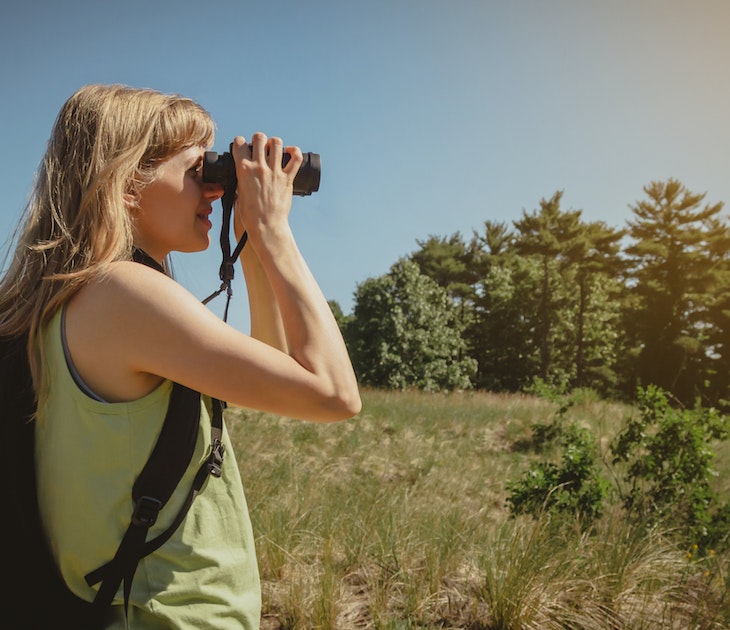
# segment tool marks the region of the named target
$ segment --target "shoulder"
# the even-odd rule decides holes
[[[176,363],[191,360],[181,355],[194,345],[192,339],[197,332],[218,326],[212,313],[181,285],[158,271],[135,262],[119,262],[111,265],[84,285],[67,304],[66,333],[70,351],[77,369],[90,388],[107,400],[133,400],[149,392],[164,378],[179,380],[174,368]]]
[[[139,344],[156,343],[162,337],[168,337],[172,333],[184,334],[189,331],[190,320],[208,320],[212,314],[198,299],[174,280],[156,270],[134,262],[118,262],[110,265],[88,283],[73,297],[68,306],[67,323],[78,332],[88,328],[94,328],[96,333],[91,335],[87,332],[84,336],[112,338],[123,337],[123,343]]]
[[[110,264],[82,288],[74,299],[79,305],[78,310],[88,310],[92,312],[111,312],[111,314],[131,314],[140,308],[144,311],[148,309],[155,311],[158,315],[181,303],[189,307],[194,304],[199,304],[197,299],[173,279],[154,269],[135,262],[120,261]]]
[[[110,265],[82,288],[69,305],[69,311],[74,310],[79,316],[77,320],[95,324],[110,334],[123,331],[128,338],[139,339],[144,343],[151,341],[156,345],[164,340],[168,343],[189,337],[193,333],[219,327],[223,323],[201,301],[175,280],[156,270],[135,262],[117,262]]]
[[[158,286],[177,285],[174,280],[157,270],[140,263],[129,261],[120,261],[109,264],[88,283],[89,287],[96,291],[104,291],[133,293],[138,292],[150,285]]]

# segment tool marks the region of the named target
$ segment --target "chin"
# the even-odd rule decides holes
[[[211,243],[210,238],[207,238],[196,243],[192,243],[186,246],[182,247],[176,250],[182,253],[193,253],[200,252],[204,251],[208,249]]]

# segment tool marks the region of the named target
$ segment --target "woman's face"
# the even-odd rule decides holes
[[[154,181],[142,189],[132,210],[134,225],[134,244],[158,261],[162,261],[171,251],[193,252],[206,249],[210,245],[209,231],[212,225],[209,219],[213,203],[223,195],[222,185],[202,183],[202,169],[204,146],[192,146],[177,153],[158,166]]]

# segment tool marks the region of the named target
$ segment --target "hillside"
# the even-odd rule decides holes
[[[557,405],[533,396],[478,393],[438,394],[363,391],[363,411],[356,419],[335,425],[315,425],[243,410],[229,409],[228,425],[235,445],[255,531],[264,595],[263,629],[410,629],[463,628],[489,630],[500,628],[726,628],[730,622],[727,586],[729,553],[679,544],[668,529],[631,526],[615,500],[590,529],[571,519],[511,517],[505,506],[508,482],[522,476],[534,460],[559,457],[557,452],[534,452],[532,425],[552,422]],[[607,452],[631,408],[588,399],[574,403],[565,416],[590,429],[598,439],[602,472],[609,480],[614,475]],[[723,456],[717,480],[722,493],[728,494],[728,459]],[[717,446],[727,456],[726,441]]]

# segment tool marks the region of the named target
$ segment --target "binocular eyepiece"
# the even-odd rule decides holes
[[[232,154],[227,152],[219,154],[213,151],[209,151],[204,154],[202,173],[202,181],[209,183],[220,183],[226,191],[235,190],[237,183],[237,178]],[[303,161],[295,177],[293,184],[293,195],[307,196],[319,189],[321,170],[321,162],[320,155],[316,153],[303,153]],[[282,167],[286,166],[292,157],[285,152],[282,157]]]

